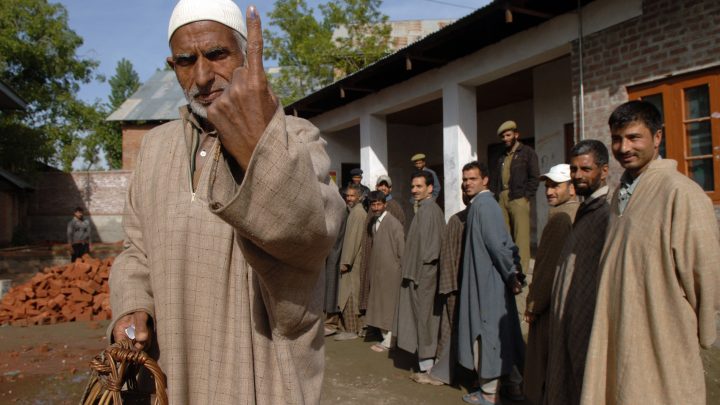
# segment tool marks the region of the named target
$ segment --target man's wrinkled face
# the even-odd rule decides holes
[[[381,182],[383,183],[376,185],[376,190],[379,191],[383,192],[386,196],[390,195],[392,187],[388,186],[385,182]]]
[[[597,166],[593,152],[588,154],[580,155],[572,158],[570,164],[571,175],[576,194],[584,197],[588,197],[594,192],[604,185],[608,174],[608,165]]]
[[[244,64],[244,56],[233,30],[220,23],[212,21],[199,21],[182,26],[175,31],[170,41],[172,56],[167,58],[168,65],[173,69],[193,112],[203,118],[207,118],[207,107],[222,94],[224,90],[231,82],[234,70]]]
[[[463,193],[470,199],[482,191],[487,190],[487,185],[489,180],[488,177],[481,177],[480,170],[476,168],[472,168],[472,169],[462,172],[462,185],[461,185]]]
[[[379,216],[385,211],[386,207],[386,203],[382,201],[372,201],[370,204],[370,208],[373,215],[378,216]]]
[[[345,199],[346,203],[349,208],[352,208],[358,203],[360,196],[359,192],[353,189],[348,189],[346,193]]]
[[[424,159],[420,159],[413,162],[414,167],[418,170],[422,170],[425,166],[425,161]]]
[[[548,178],[545,181],[546,195],[547,201],[549,205],[554,207],[563,204],[571,199],[575,195],[574,187],[571,181],[557,183]]]
[[[416,201],[421,201],[429,197],[432,193],[433,186],[426,184],[425,177],[413,177],[411,184],[411,193]]]
[[[612,130],[611,139],[611,148],[615,158],[631,175],[636,176],[643,172],[650,162],[655,159],[658,153],[662,137],[662,131],[660,130],[653,134],[647,126],[642,122],[634,121],[622,128]]]
[[[518,131],[514,130],[508,130],[499,135],[500,138],[507,148],[512,148],[515,144],[517,141],[520,135]]]
[[[356,176],[353,176],[351,179],[352,183],[356,184],[360,184],[362,179],[362,176],[358,176],[360,175]]]

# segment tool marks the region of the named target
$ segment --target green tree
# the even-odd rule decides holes
[[[57,164],[69,171],[81,148],[81,135],[94,127],[92,108],[76,98],[80,84],[87,83],[93,79],[93,72],[98,64],[95,60],[79,57],[76,52],[83,42],[81,37],[69,28],[67,12],[63,5],[50,3],[46,0],[13,0],[0,2],[0,78],[18,93],[28,104],[26,112],[0,113],[0,166],[20,173],[32,170],[37,160],[52,164]]]
[[[95,163],[100,149],[104,150],[108,166],[112,169],[119,169],[122,165],[122,137],[121,122],[104,120],[139,88],[141,84],[139,77],[132,64],[129,60],[123,58],[117,63],[115,73],[108,81],[111,87],[111,91],[107,104],[97,104],[96,126],[93,133],[89,134],[85,141],[83,158],[91,165]]]
[[[379,11],[382,0],[342,0],[318,5],[320,18],[316,18],[313,9],[307,5],[306,0],[277,0],[272,11],[268,15],[270,19],[270,25],[276,28],[275,32],[265,29],[266,57],[277,60],[280,68],[277,72],[271,72],[270,79],[273,88],[284,104],[288,104],[324,86],[345,75],[350,74],[373,62],[389,52],[390,27],[387,23],[388,18]]]

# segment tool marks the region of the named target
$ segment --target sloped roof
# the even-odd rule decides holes
[[[173,71],[158,71],[105,120],[110,121],[167,121],[180,118],[178,108],[188,103],[187,102],[181,88],[178,83]]]
[[[15,175],[3,169],[0,169],[0,178],[2,178],[18,188],[25,190],[34,190],[33,186],[21,179]]]
[[[26,102],[6,84],[0,81],[0,110],[26,109]]]

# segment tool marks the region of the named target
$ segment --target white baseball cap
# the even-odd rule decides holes
[[[208,20],[220,23],[238,32],[245,38],[247,38],[247,31],[241,10],[233,0],[180,0],[175,7],[171,16],[168,29],[168,40],[169,42],[174,32],[180,27],[193,22]]]
[[[548,173],[542,175],[539,179],[543,179],[547,178],[551,180],[556,183],[561,183],[566,182],[571,180],[571,175],[570,168],[569,164],[562,163],[551,167]]]

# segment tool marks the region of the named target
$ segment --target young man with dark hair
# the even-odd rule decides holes
[[[411,378],[417,382],[436,384],[426,373],[433,365],[436,352],[438,325],[439,318],[434,310],[437,299],[437,275],[442,233],[445,225],[444,215],[432,196],[433,185],[431,173],[424,171],[418,171],[411,176],[411,193],[415,201],[416,212],[408,232],[402,259],[402,283],[400,291],[398,314],[396,321],[397,346],[410,353],[417,353],[420,372],[412,374]]]
[[[583,374],[591,325],[593,321],[597,284],[601,273],[599,264],[609,217],[609,206],[607,200],[608,150],[602,142],[591,139],[581,141],[573,147],[570,153],[570,171],[575,192],[585,198],[577,210],[572,228],[561,251],[550,298],[548,341],[548,359],[545,389],[545,405],[562,404],[575,405],[579,404],[583,383]]]
[[[442,238],[438,282],[438,291],[441,306],[440,327],[437,349],[436,362],[431,371],[432,377],[447,384],[452,384],[454,376],[454,370],[457,363],[457,345],[454,339],[457,335],[457,300],[459,292],[459,280],[462,275],[461,271],[464,248],[465,226],[470,206],[470,200],[482,190],[482,179],[488,177],[487,165],[474,161],[464,165],[462,169],[462,198],[466,208],[452,216],[448,221]]]
[[[520,270],[520,257],[504,222],[499,205],[487,187],[489,180],[483,166],[474,164],[465,167],[471,169],[463,173],[465,189],[476,193],[471,199],[466,225],[462,271],[458,308],[457,332],[458,340],[458,362],[467,369],[476,370],[480,384],[477,390],[464,396],[463,400],[468,403],[486,405],[497,403],[498,381],[502,382],[501,393],[512,400],[523,400],[519,370],[524,360],[524,343],[521,332],[515,298],[522,290],[523,275]]]
[[[702,405],[706,403],[705,380],[699,348],[709,348],[716,339],[716,315],[720,302],[720,237],[712,203],[705,192],[692,180],[678,172],[674,160],[659,158],[659,147],[662,137],[660,112],[648,102],[630,101],[618,107],[609,118],[613,155],[625,170],[610,206],[611,221],[600,264],[602,271],[590,341],[581,403],[585,405],[606,404],[693,404]]]

